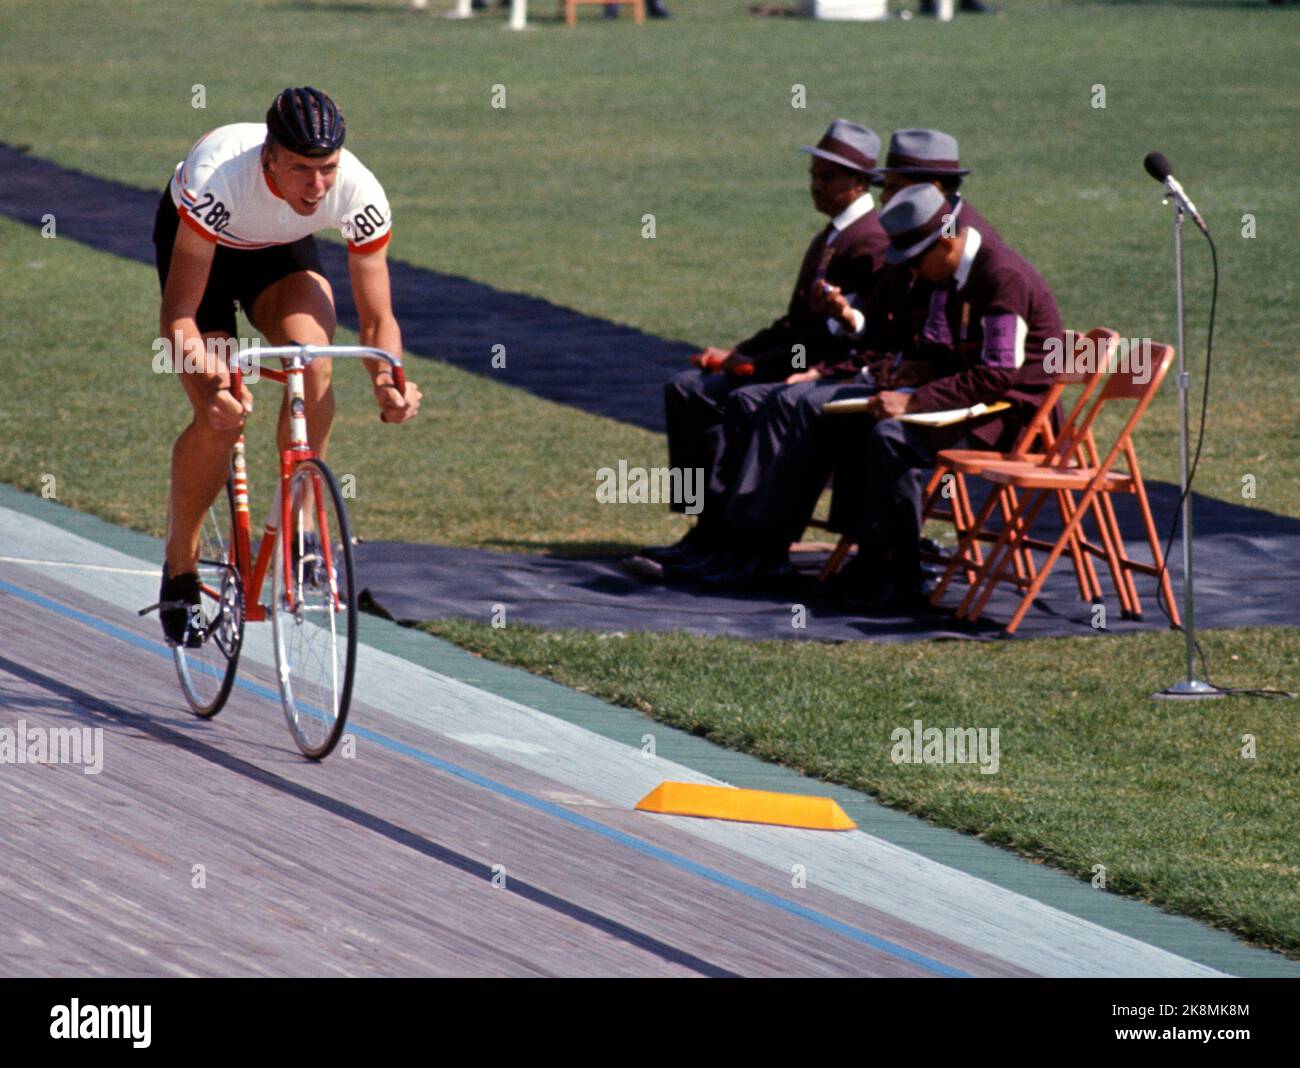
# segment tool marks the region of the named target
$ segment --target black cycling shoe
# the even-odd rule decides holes
[[[201,598],[197,573],[191,572],[171,577],[164,563],[159,596],[159,613],[165,639],[169,645],[196,648],[202,644],[202,622],[200,613],[196,610],[201,602]]]

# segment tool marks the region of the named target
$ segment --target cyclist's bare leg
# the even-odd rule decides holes
[[[199,376],[182,372],[179,376],[193,409],[192,420],[177,439],[173,447],[167,530],[166,557],[169,573],[173,576],[195,571],[198,558],[200,533],[203,517],[223,487],[228,476],[231,451],[243,430],[218,431],[209,425],[206,415],[208,399],[201,389]],[[230,338],[225,332],[206,332],[203,339]]]
[[[302,271],[284,277],[263,291],[254,303],[252,321],[273,346],[294,343],[323,345],[332,343],[336,322],[332,290],[327,280],[316,272]],[[324,456],[332,427],[335,406],[332,388],[332,360],[316,359],[308,368],[304,376],[304,384],[309,444],[319,455]],[[282,400],[277,430],[277,444],[282,451],[289,443],[287,391]]]

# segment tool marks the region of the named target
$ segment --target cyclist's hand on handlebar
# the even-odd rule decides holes
[[[418,412],[422,395],[416,384],[408,379],[406,383],[405,395],[400,394],[390,380],[375,386],[375,395],[381,410],[380,417],[382,421],[395,424],[403,423],[414,417]]]
[[[209,425],[212,429],[221,431],[239,429],[243,426],[247,415],[252,412],[253,400],[251,392],[241,384],[242,398],[238,401],[229,389],[223,387],[211,395],[206,410]]]

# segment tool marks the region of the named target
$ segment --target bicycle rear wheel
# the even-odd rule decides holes
[[[289,521],[274,552],[271,605],[276,665],[284,711],[294,740],[304,754],[316,760],[329,754],[342,734],[348,713],[356,658],[356,605],[351,537],[342,497],[335,476],[319,458],[298,463],[289,479]],[[285,545],[290,549],[291,560],[286,562]]]
[[[225,489],[203,518],[200,537],[198,572],[201,593],[199,607],[202,641],[198,648],[173,647],[173,657],[183,693],[192,711],[203,719],[215,716],[225,704],[235,680],[242,643],[244,620],[243,589],[236,558],[234,493],[232,481],[228,480]]]

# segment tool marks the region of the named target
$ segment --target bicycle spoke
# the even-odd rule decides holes
[[[174,647],[173,658],[183,692],[191,708],[198,716],[209,717],[215,715],[225,703],[236,673],[243,634],[243,609],[242,586],[237,573],[231,565],[235,517],[232,489],[228,483],[225,491],[205,515],[200,534],[199,584],[201,644],[196,648]]]
[[[284,712],[299,747],[309,756],[320,757],[329,752],[337,741],[347,714],[355,652],[355,622],[351,609],[354,598],[350,547],[341,496],[327,468],[317,461],[303,461],[291,476],[289,529],[284,534],[291,549],[292,569],[285,574],[283,549],[277,550],[273,578],[275,646]]]

